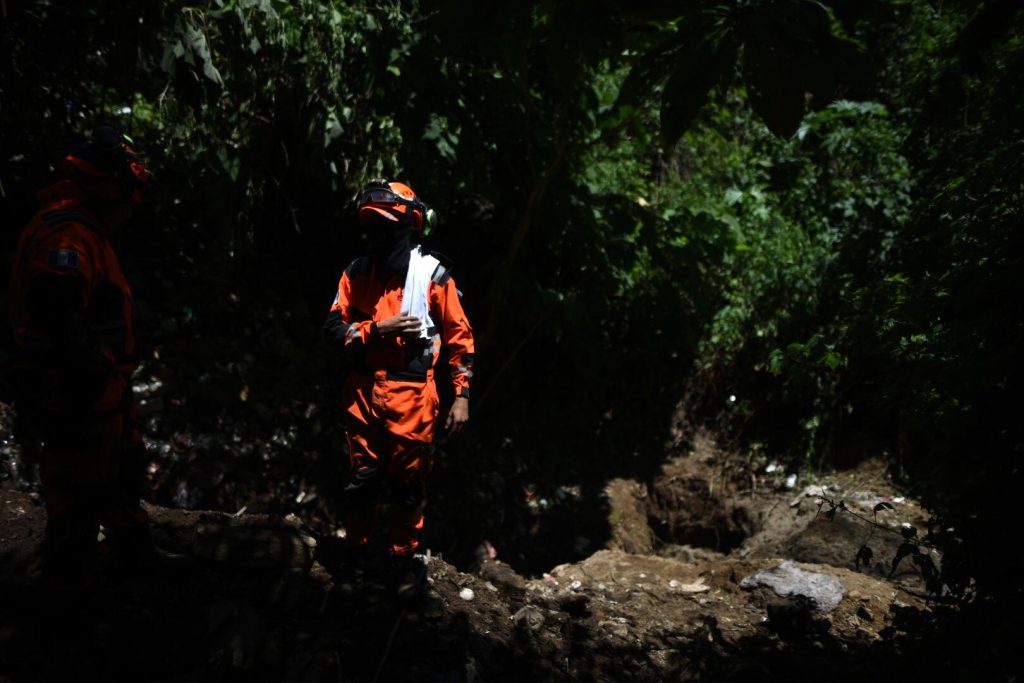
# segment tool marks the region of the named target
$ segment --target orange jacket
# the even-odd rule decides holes
[[[98,370],[107,368],[126,373],[134,369],[136,362],[132,294],[111,244],[99,231],[97,219],[89,207],[88,198],[74,182],[65,179],[39,193],[43,207],[21,233],[9,288],[10,308],[16,341],[21,350],[22,363],[33,365],[89,365]]]
[[[472,330],[461,305],[455,283],[446,267],[439,264],[432,276],[428,291],[429,315],[427,347],[396,338],[384,338],[377,332],[376,323],[401,313],[405,274],[392,275],[385,283],[378,277],[371,257],[366,256],[355,260],[344,271],[340,279],[336,296],[324,327],[329,337],[351,353],[366,371],[385,370],[389,379],[426,381],[428,370],[434,369],[442,341],[449,350],[452,383],[458,396],[468,397],[471,383],[474,349]]]

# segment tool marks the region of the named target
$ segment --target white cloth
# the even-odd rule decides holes
[[[420,319],[422,322],[419,334],[420,338],[428,338],[427,330],[430,325],[428,293],[432,275],[439,264],[439,260],[433,256],[428,254],[424,255],[418,245],[411,250],[406,280],[403,289],[402,312]]]

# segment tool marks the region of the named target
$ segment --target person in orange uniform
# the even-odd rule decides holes
[[[129,375],[136,365],[132,294],[109,239],[129,221],[150,175],[128,138],[111,127],[98,127],[83,146],[63,159],[63,179],[38,193],[42,208],[21,233],[9,287],[9,302],[17,350],[13,366],[17,408],[42,443],[40,474],[47,515],[43,570],[59,580],[92,582],[96,566],[99,525],[104,524],[111,551],[126,557],[142,555],[152,550],[147,515],[140,505],[145,463],[144,445],[134,423]]]
[[[345,378],[342,392],[350,463],[350,482],[346,487],[347,509],[345,522],[348,546],[357,552],[366,548],[378,522],[379,501],[385,479],[389,484],[394,510],[388,521],[388,541],[392,558],[409,558],[417,550],[424,519],[423,510],[440,402],[434,380],[435,366],[442,343],[447,346],[455,398],[444,425],[450,435],[461,431],[469,418],[469,396],[474,354],[473,334],[447,263],[417,246],[418,238],[434,223],[434,213],[407,184],[380,180],[369,184],[358,198],[358,219],[370,236],[371,253],[352,262],[344,271],[324,327],[330,340],[348,354],[352,369]]]

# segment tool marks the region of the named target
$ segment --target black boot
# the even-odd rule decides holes
[[[394,592],[400,601],[414,601],[423,595],[427,582],[427,558],[422,555],[409,553],[400,555],[392,555],[387,579],[389,586]]]

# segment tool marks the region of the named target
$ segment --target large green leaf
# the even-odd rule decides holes
[[[809,0],[783,0],[763,5],[746,17],[742,31],[746,38],[743,59],[743,71],[753,107],[769,128],[778,135],[789,137],[796,131],[807,107],[818,108],[826,106],[838,96],[845,85],[848,93],[860,91],[863,79],[860,70],[861,54],[854,43],[833,34],[828,13],[820,3]]]
[[[668,147],[677,141],[696,117],[708,99],[710,91],[728,72],[735,59],[735,47],[731,41],[716,42],[713,38],[708,37],[684,46],[677,56],[671,73],[665,84],[662,96],[660,119],[663,144]]]
[[[635,107],[641,104],[651,96],[653,84],[661,82],[672,66],[679,47],[673,36],[664,39],[645,50],[635,59],[619,90],[613,109],[618,109],[625,106]]]
[[[763,32],[756,32],[743,48],[743,73],[748,86],[751,105],[772,132],[788,138],[797,130],[804,113],[805,95],[804,80],[802,72],[805,64],[800,54],[784,41],[774,40]]]

